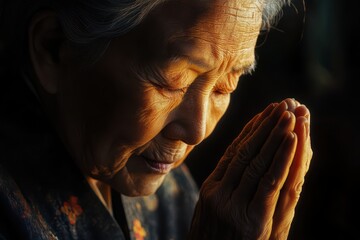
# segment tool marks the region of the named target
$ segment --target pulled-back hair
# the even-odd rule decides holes
[[[17,66],[22,64],[19,60],[24,61],[24,57],[27,53],[27,30],[31,17],[38,11],[42,9],[52,9],[57,13],[59,21],[66,36],[70,42],[79,46],[79,49],[86,49],[85,53],[90,53],[92,59],[100,56],[106,49],[111,40],[128,32],[142,22],[142,21],[152,10],[163,2],[177,0],[0,0],[0,66],[7,62],[16,62]],[[276,21],[284,4],[289,4],[291,0],[255,0],[258,1],[263,1],[263,29],[269,29],[272,24]]]

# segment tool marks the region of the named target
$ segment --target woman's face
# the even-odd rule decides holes
[[[106,182],[123,194],[134,196],[147,195],[155,192],[171,169],[182,163],[191,150],[211,133],[229,105],[230,95],[236,88],[239,77],[254,66],[254,50],[261,22],[261,7],[244,0],[224,4],[217,1],[206,7],[196,5],[191,1],[171,2],[155,10],[144,23],[126,35],[112,41],[106,52],[96,64],[90,67],[81,67],[73,62],[66,65],[62,80],[59,84],[57,98],[58,112],[61,134],[68,148],[85,174]]]

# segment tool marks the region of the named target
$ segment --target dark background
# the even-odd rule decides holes
[[[238,89],[233,95],[230,107],[211,137],[193,151],[186,161],[199,186],[213,169],[227,147],[241,130],[246,122],[270,103],[292,96],[308,107],[311,112],[311,132],[314,155],[297,208],[289,239],[356,239],[360,228],[360,199],[359,195],[360,189],[360,134],[358,106],[360,97],[356,83],[359,79],[359,42],[358,31],[360,15],[357,1],[325,0],[308,1],[294,0],[292,6],[284,8],[283,16],[270,33],[259,38],[256,52],[258,64],[254,74],[241,79]]]

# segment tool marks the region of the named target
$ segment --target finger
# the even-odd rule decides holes
[[[296,149],[297,139],[296,135],[292,132],[287,132],[280,146],[277,150],[273,161],[268,171],[264,175],[261,179],[258,185],[256,192],[253,197],[251,202],[248,204],[248,208],[246,213],[251,222],[255,222],[261,226],[271,226],[273,219],[273,215],[275,211],[280,191],[283,186],[286,179],[295,154]]]
[[[309,167],[312,155],[312,150],[311,150],[309,134],[307,125],[309,124],[308,119],[302,116],[297,119],[297,123],[294,131],[296,131],[298,138],[298,142],[293,162],[290,168],[289,174],[287,179],[281,191],[281,195],[279,196],[279,200],[274,215],[274,220],[273,231],[272,239],[279,239],[279,237],[286,235],[289,231],[295,213],[295,209],[301,193],[306,173]]]
[[[251,129],[254,122],[256,122],[259,117],[259,113],[258,115],[254,116],[252,120],[249,122],[247,124],[244,128],[244,129],[240,134],[232,143],[226,150],[224,154],[218,163],[214,170],[210,175],[208,179],[213,181],[217,181],[221,179],[223,176],[226,170],[229,163],[233,157],[236,152],[236,147],[242,136],[248,134]]]
[[[263,122],[271,113],[279,104],[277,103],[273,103],[269,105],[261,114],[258,121],[257,121],[253,124],[251,129],[250,130],[249,134],[248,134],[242,138],[242,140],[237,143],[240,144],[241,144],[247,141],[258,128]],[[288,107],[285,102],[285,109],[289,108]],[[272,107],[272,110],[270,111],[269,107]]]
[[[237,143],[236,147],[241,143],[247,140],[256,130],[261,124],[272,112],[279,104],[277,103],[273,103],[271,104],[265,108],[265,110],[259,114],[259,116],[258,120],[251,125],[251,129],[250,126],[244,134],[241,134],[241,137]]]
[[[226,170],[229,163],[237,152],[238,145],[242,140],[244,138],[248,135],[251,135],[253,130],[252,131],[253,127],[254,124],[258,124],[258,122],[263,122],[265,118],[269,116],[274,109],[274,108],[278,106],[278,103],[272,103],[262,112],[256,115],[250,122],[246,124],[244,128],[239,135],[226,150],[223,156],[218,163],[215,169],[210,176],[212,180],[216,181],[220,180],[223,176]]]
[[[240,196],[241,199],[238,200],[244,203],[249,203],[252,199],[256,191],[257,191],[258,185],[261,179],[268,170],[273,161],[284,138],[288,133],[289,131],[293,131],[295,123],[295,118],[294,114],[288,111],[285,111],[275,128],[273,130],[258,154],[250,163],[247,167],[241,179],[241,181],[236,191],[237,191],[236,196]]]
[[[308,108],[304,105],[300,105],[295,109],[295,113],[294,111],[296,117],[304,116],[306,118],[310,121],[310,112]]]
[[[244,138],[249,134],[250,134],[251,130],[252,129],[254,124],[255,124],[259,121],[262,121],[260,120],[259,119],[261,114],[256,114],[251,121],[247,123],[241,132],[235,139],[227,149],[224,155],[226,157],[232,158],[235,153],[237,148],[237,146],[242,140]]]
[[[283,102],[277,106],[271,113],[260,125],[258,128],[245,143],[243,143],[239,146],[236,154],[231,160],[221,181],[221,187],[225,190],[232,190],[237,187],[242,175],[250,160],[255,157],[260,150],[262,146],[279,120],[280,116],[283,114],[287,107],[286,103]]]
[[[293,98],[294,101],[296,105],[296,107],[300,106],[302,104],[300,102]]]
[[[310,133],[310,117],[311,117],[309,109],[304,105],[300,105],[296,110],[295,113],[299,123],[303,120],[300,119],[300,117],[304,117],[306,119],[303,119],[305,125],[306,141],[307,149],[311,150],[306,153],[309,155],[311,155],[307,158],[311,160],[312,156],[311,143],[311,139],[309,135]],[[310,164],[310,162],[307,162],[307,168],[306,168],[308,171]],[[301,128],[298,127],[299,131],[301,131]],[[299,134],[301,134],[300,132]]]
[[[287,103],[288,107],[288,111],[292,112],[294,113],[298,103],[297,102],[294,98],[286,98],[284,101]]]

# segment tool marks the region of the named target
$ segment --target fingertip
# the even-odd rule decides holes
[[[301,105],[299,101],[298,101],[294,98],[292,99],[294,100],[296,107],[297,107]]]
[[[274,110],[279,104],[280,103],[272,103],[268,105],[264,110],[262,114],[267,114]]]
[[[278,106],[277,108],[283,110],[287,110],[289,107],[286,101],[287,100],[283,100]]]
[[[289,128],[289,126],[292,126],[291,129],[294,127],[295,127],[296,119],[295,114],[290,111],[287,110],[283,112],[278,122],[278,126],[281,128]]]
[[[288,110],[292,112],[294,112],[296,108],[297,105],[295,99],[293,98],[286,98],[284,101],[286,102],[288,106]]]
[[[310,113],[309,109],[304,105],[302,104],[295,109],[295,114],[297,117],[302,116],[303,116],[309,120],[310,118]]]
[[[279,125],[282,126],[286,126],[288,124],[289,120],[291,117],[291,113],[288,111],[284,111],[281,116],[281,117],[279,121]]]

